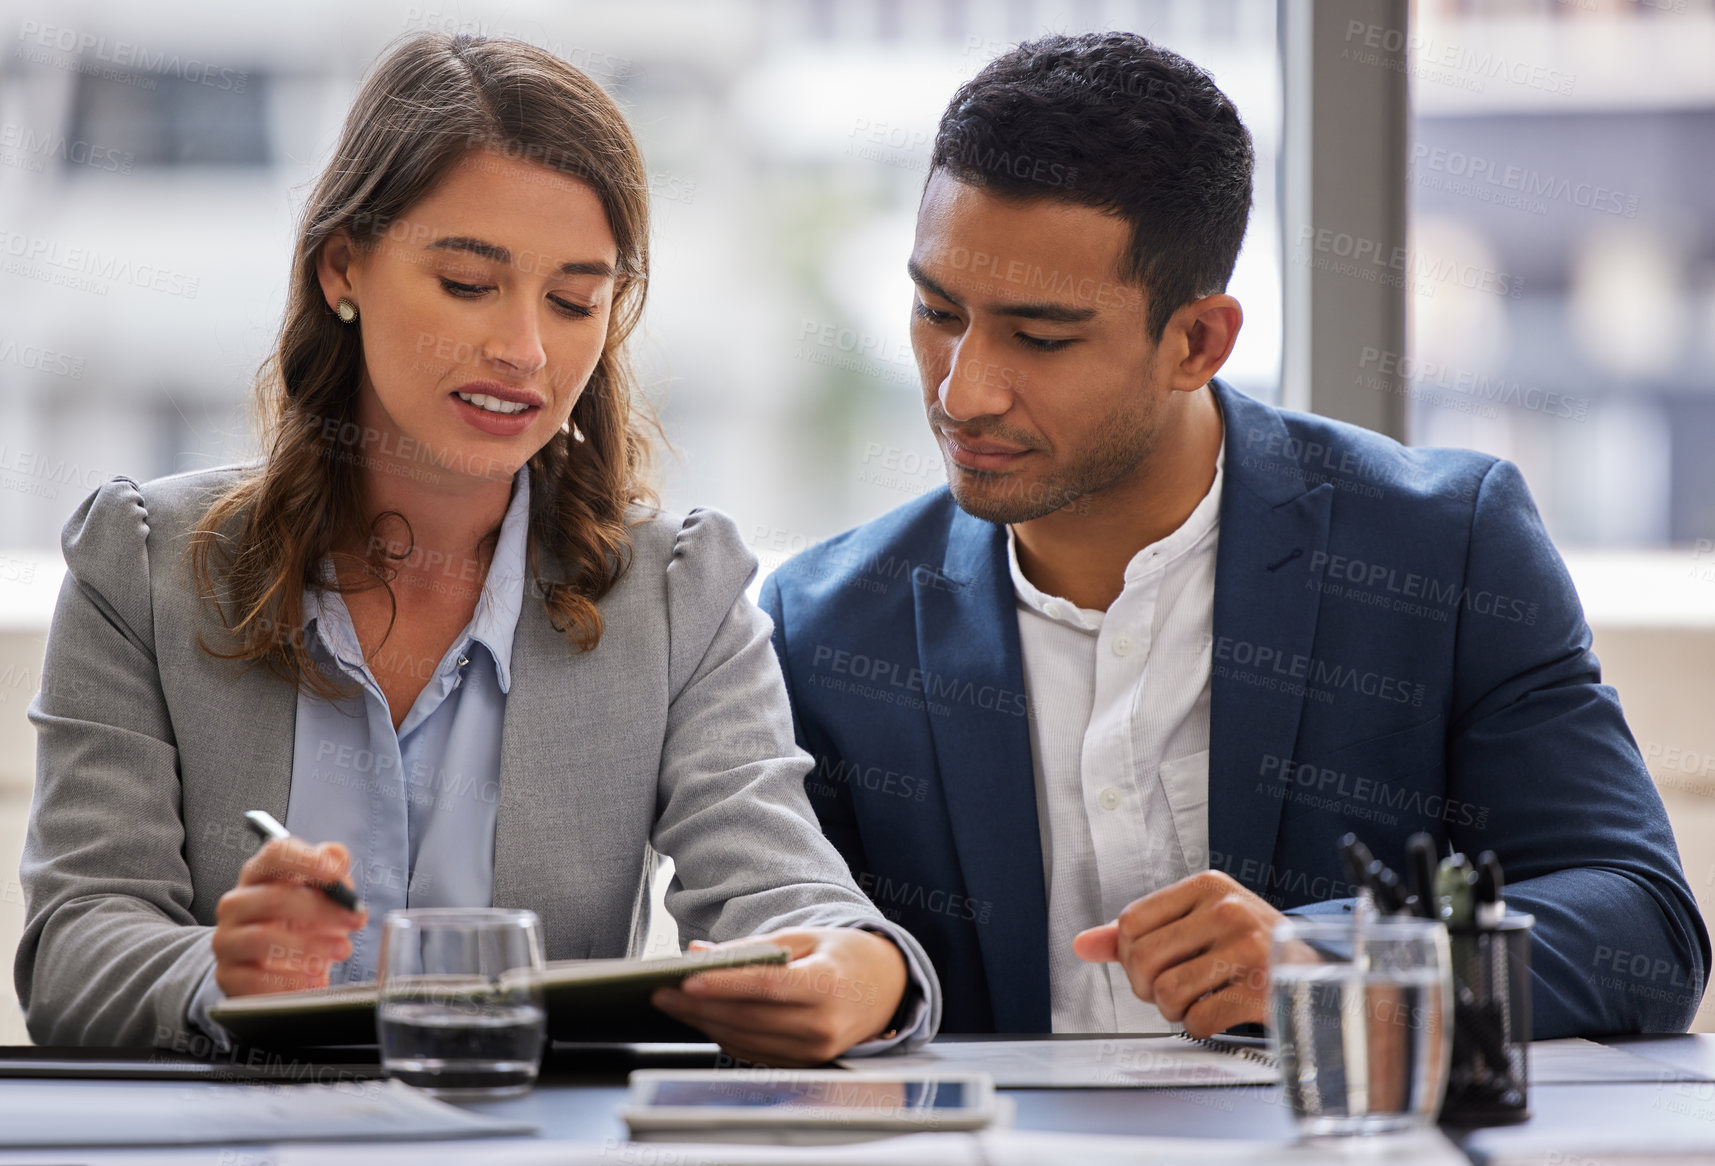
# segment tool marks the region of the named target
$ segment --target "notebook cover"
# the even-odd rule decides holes
[[[617,959],[551,962],[542,972],[549,1039],[560,1041],[707,1041],[706,1037],[654,1008],[649,999],[657,988],[676,985],[696,971],[788,962],[788,951],[770,944],[759,943],[653,960]],[[371,982],[287,993],[253,995],[223,1000],[210,1008],[210,1016],[243,1043],[270,1049],[375,1044],[377,987]]]

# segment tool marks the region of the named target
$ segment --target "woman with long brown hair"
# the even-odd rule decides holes
[[[33,1037],[47,1044],[181,1044],[187,1031],[224,1038],[207,1011],[219,998],[373,977],[380,915],[403,906],[530,906],[542,916],[549,959],[626,955],[635,891],[652,848],[676,860],[667,903],[683,934],[700,942],[766,934],[793,952],[787,970],[704,973],[656,1002],[742,1056],[779,1063],[816,1062],[872,1039],[926,1039],[940,1010],[933,971],[910,935],[881,918],[818,829],[801,786],[809,761],[797,747],[767,619],[743,595],[755,563],[723,514],[660,512],[648,489],[649,418],[636,406],[624,346],[641,312],[648,276],[647,173],[621,112],[585,73],[520,41],[415,34],[390,51],[367,78],[302,217],[284,326],[259,385],[266,456],[252,464],[101,487],[69,521],[63,540],[68,568],[31,717],[39,730],[38,779],[22,871],[29,905],[15,973]],[[296,836],[245,856],[239,814],[268,809]],[[332,877],[351,883],[370,911],[354,915],[312,888]]]

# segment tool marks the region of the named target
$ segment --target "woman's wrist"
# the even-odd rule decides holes
[[[861,931],[873,940],[885,945],[888,954],[881,954],[881,948],[877,948],[877,960],[899,979],[897,993],[890,993],[893,1006],[879,1029],[858,1043],[866,1043],[896,1039],[901,1031],[910,1020],[921,998],[921,991],[911,971],[910,962],[904,950],[885,931],[862,926]]]
[[[870,1039],[875,1040],[892,1040],[897,1039],[910,1022],[921,1004],[923,997],[921,987],[909,973],[908,965],[906,983],[900,995],[899,1003],[883,1031]]]

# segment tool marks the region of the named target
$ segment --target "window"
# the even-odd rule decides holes
[[[1556,542],[1577,547],[1641,547],[1690,543],[1715,535],[1715,221],[1715,6],[1707,0],[1591,0],[1522,4],[1418,0],[1412,77],[1414,116],[1408,175],[1414,248],[1489,274],[1478,288],[1437,283],[1433,293],[1408,296],[1413,333],[1409,433],[1415,444],[1468,446],[1509,458],[1522,467]]]
[[[104,71],[79,73],[73,106],[71,138],[75,143],[120,144],[138,167],[202,166],[207,165],[262,166],[271,158],[266,107],[266,77],[193,61],[179,64],[174,71],[144,73]],[[65,162],[67,169],[87,174],[101,170],[69,158]]]

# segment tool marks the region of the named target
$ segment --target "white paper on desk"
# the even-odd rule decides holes
[[[988,1166],[980,1145],[970,1134],[933,1132],[887,1137],[857,1144],[810,1146],[665,1141],[631,1142],[614,1138],[601,1143],[507,1139],[481,1143],[481,1166],[733,1166]],[[467,1166],[473,1159],[471,1147],[418,1145],[406,1147],[308,1145],[284,1148],[269,1158],[269,1166]]]
[[[980,1070],[992,1074],[998,1088],[1171,1087],[1270,1085],[1280,1080],[1277,1068],[1243,1056],[1205,1049],[1178,1037],[1116,1037],[1111,1038],[1017,1041],[938,1041],[909,1054],[856,1058],[838,1062],[842,1067],[869,1072]]]
[[[1650,1082],[1687,1078],[1693,1075],[1626,1050],[1600,1044],[1580,1037],[1531,1042],[1528,1052],[1528,1079],[1530,1084],[1580,1084]]]
[[[1038,1131],[987,1131],[977,1135],[981,1142],[985,1166],[1038,1166],[1042,1163],[1076,1162],[1081,1166],[1319,1166],[1330,1163],[1357,1166],[1468,1166],[1468,1159],[1439,1130],[1429,1129],[1403,1133],[1308,1141],[1135,1137],[1067,1134]]]
[[[8,1080],[0,1091],[0,1140],[10,1147],[67,1147],[179,1145],[316,1140],[402,1140],[460,1138],[536,1131],[530,1123],[501,1121],[450,1106],[397,1082],[368,1081],[333,1084],[259,1085],[190,1081]]]
[[[1466,1166],[1467,1160],[1436,1130],[1309,1143],[1257,1140],[1100,1136],[1051,1132],[1000,1130],[977,1133],[920,1133],[849,1145],[806,1147],[689,1142],[589,1143],[508,1140],[481,1144],[483,1166],[614,1166],[626,1163],[682,1163],[697,1166],[1040,1166],[1044,1163],[1076,1163],[1082,1166],[1308,1166],[1332,1162],[1363,1166]],[[420,1146],[394,1149],[371,1146],[288,1147],[269,1160],[275,1166],[466,1166],[457,1146]]]

